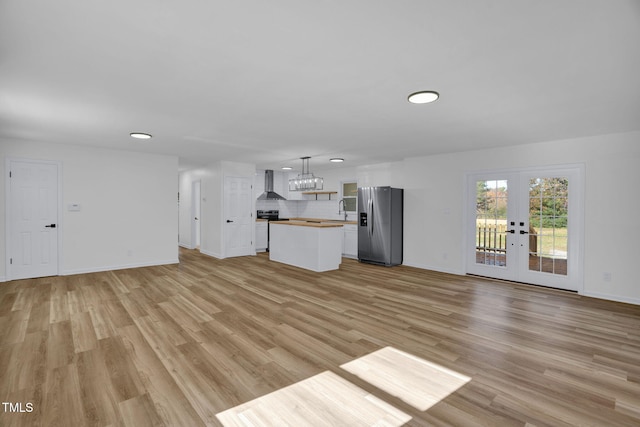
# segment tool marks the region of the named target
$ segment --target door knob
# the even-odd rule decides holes
[[[47,228],[56,228],[56,224],[51,224],[49,225],[44,226]]]
[[[231,223],[234,221],[230,220],[226,220],[227,223]]]
[[[529,234],[527,231],[521,230],[520,229],[520,234]]]
[[[508,230],[505,232],[513,234],[515,233],[515,230]]]

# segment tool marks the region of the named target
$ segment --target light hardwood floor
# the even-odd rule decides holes
[[[562,426],[567,425],[640,426],[640,306],[587,298],[571,293],[530,286],[431,272],[403,266],[386,268],[345,260],[338,271],[315,273],[268,261],[267,255],[218,260],[182,248],[179,265],[165,266],[0,283],[0,400],[33,405],[33,412],[11,413],[0,405],[0,426],[219,425],[217,414],[328,371],[410,416],[407,426],[438,425]],[[426,410],[419,410],[340,367],[389,346],[471,379]]]

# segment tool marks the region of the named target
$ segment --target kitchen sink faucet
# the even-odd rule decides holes
[[[339,210],[338,214],[341,214],[343,211],[344,213],[344,220],[347,221],[348,212],[346,210],[346,204],[345,199],[342,199],[338,202],[339,206]],[[342,210],[340,209],[340,205],[342,202]]]

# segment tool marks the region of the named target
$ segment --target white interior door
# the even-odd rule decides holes
[[[577,291],[582,289],[582,238],[583,234],[582,187],[582,169],[578,167],[547,169],[529,169],[520,171],[474,174],[468,176],[468,201],[467,240],[467,273]]]
[[[253,206],[253,202],[252,177],[225,177],[224,182],[224,204],[223,211],[224,213],[223,224],[225,235],[225,248],[224,252],[226,257],[253,255],[254,251],[252,245],[254,229]]]
[[[9,165],[10,172],[8,198],[8,247],[7,254],[9,258],[8,275],[10,280],[49,276],[58,275],[58,235],[59,231],[58,216],[58,164],[10,160]]]

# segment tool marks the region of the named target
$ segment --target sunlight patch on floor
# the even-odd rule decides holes
[[[399,410],[335,374],[329,371],[325,372],[217,414],[218,420],[226,427],[291,426],[332,426],[371,426],[398,427],[411,420],[411,416]]]
[[[446,397],[471,380],[471,378],[439,365],[390,347],[386,347],[342,365],[341,368],[357,376],[363,380],[392,395],[397,397],[417,409],[425,411],[438,402]]]

